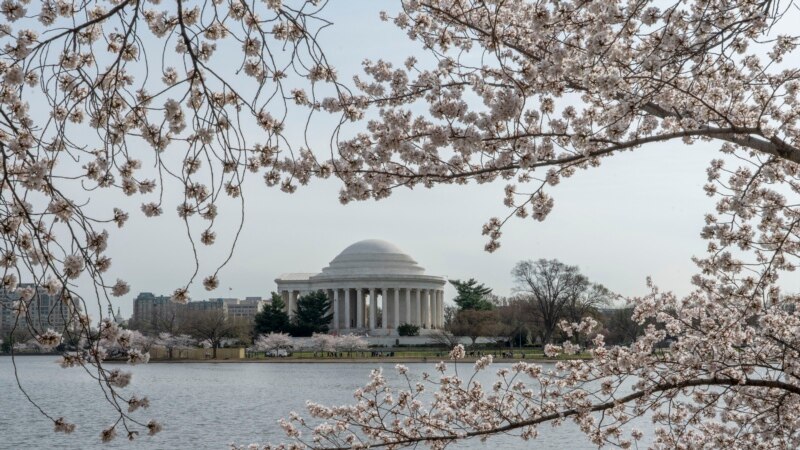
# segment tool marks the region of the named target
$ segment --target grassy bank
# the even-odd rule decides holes
[[[383,350],[335,353],[304,351],[293,352],[291,355],[283,357],[268,357],[261,352],[254,354],[250,354],[244,359],[230,359],[178,360],[174,359],[156,360],[150,360],[155,363],[210,362],[238,362],[261,363],[389,363],[417,363],[446,361],[449,357],[447,351],[435,349],[411,349],[390,351]],[[515,362],[519,361],[534,362],[553,362],[561,360],[588,359],[592,358],[589,353],[568,356],[563,354],[557,358],[547,358],[541,350],[513,351],[503,350],[485,350],[469,352],[463,361],[470,363],[475,361],[482,356],[491,354],[496,362]]]

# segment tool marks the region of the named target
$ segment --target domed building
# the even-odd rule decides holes
[[[318,273],[285,273],[275,280],[278,290],[287,306],[287,311],[292,318],[298,297],[314,291],[324,291],[332,301],[333,319],[330,330],[338,332],[359,332],[367,331],[372,335],[393,335],[401,324],[407,323],[419,326],[421,331],[442,328],[444,324],[443,288],[446,282],[443,277],[427,275],[415,260],[391,243],[381,240],[371,239],[357,242],[346,248]]]

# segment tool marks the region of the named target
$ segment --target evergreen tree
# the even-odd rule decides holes
[[[289,317],[285,309],[285,304],[282,298],[279,294],[272,292],[271,304],[255,315],[254,325],[255,335],[273,333],[282,333],[289,332],[291,327]]]
[[[292,330],[291,334],[295,336],[310,336],[314,333],[326,333],[334,316],[330,312],[332,309],[332,303],[326,294],[321,291],[316,291],[303,296],[298,299],[295,314],[292,323]]]
[[[467,281],[455,280],[448,280],[457,289],[457,295],[454,300],[460,310],[492,310],[494,306],[489,299],[492,289],[487,287],[481,283],[479,284],[473,277]]]

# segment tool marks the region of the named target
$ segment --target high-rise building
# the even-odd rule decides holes
[[[133,315],[130,322],[131,328],[149,331],[157,332],[174,329],[178,325],[180,310],[185,306],[172,301],[170,296],[156,296],[152,293],[148,292],[142,292],[133,300]]]
[[[56,294],[49,294],[45,288],[28,283],[23,283],[14,291],[0,289],[0,337],[4,337],[13,330],[30,330],[41,332],[52,329],[58,332],[62,332],[74,323],[73,308],[80,306],[71,302],[64,302],[60,293]],[[27,304],[27,312],[23,315],[19,314],[15,304],[21,298],[20,293],[22,289],[33,289],[33,296]]]
[[[235,302],[229,302],[225,304],[226,312],[227,317],[237,320],[254,320],[256,314],[260,312],[264,308],[267,303],[260,297],[248,297],[244,300],[238,300]]]
[[[175,332],[186,315],[196,311],[222,311],[228,317],[237,320],[253,320],[256,314],[262,310],[266,302],[260,297],[248,297],[244,300],[233,298],[213,298],[201,301],[192,301],[185,304],[172,303],[170,296],[157,296],[148,292],[142,292],[134,300],[134,311],[128,326],[132,328],[155,333],[163,331]]]
[[[195,301],[187,303],[187,307],[191,310],[198,311],[206,311],[225,310],[225,304],[228,302],[235,302],[239,300],[231,298],[226,299],[224,298],[215,298],[207,300],[199,301]]]

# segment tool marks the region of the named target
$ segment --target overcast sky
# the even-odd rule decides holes
[[[500,249],[492,254],[485,253],[481,227],[491,216],[504,216],[508,211],[502,204],[504,182],[487,185],[451,186],[396,191],[389,199],[341,206],[338,201],[339,181],[316,181],[291,196],[265,186],[258,176],[246,191],[245,225],[232,260],[220,274],[221,288],[209,293],[197,282],[191,292],[194,301],[212,297],[268,296],[275,287],[274,279],[284,272],[317,272],[347,246],[362,239],[377,238],[391,241],[417,260],[430,274],[462,279],[474,277],[502,296],[512,294],[511,270],[516,261],[551,257],[576,266],[593,281],[604,284],[613,291],[629,297],[646,293],[645,278],[650,275],[660,287],[683,294],[690,290],[689,277],[695,272],[690,257],[703,254],[705,243],[698,237],[704,214],[714,206],[702,190],[708,160],[718,156],[716,143],[703,143],[688,147],[675,142],[652,146],[606,159],[600,168],[580,173],[550,190],[557,204],[544,224],[528,219],[514,219],[505,227]],[[122,233],[114,232],[110,247],[114,263],[111,276],[125,278],[133,289],[127,297],[113,300],[126,318],[132,313],[132,299],[141,291],[168,295],[190,276],[195,267],[182,223],[175,217],[173,206],[165,204],[166,215],[153,220],[141,220],[135,202],[131,208],[132,219]],[[420,49],[395,27],[377,19],[381,7],[391,9],[395,2],[332,0],[326,13],[335,25],[324,33],[329,61],[337,67],[343,80],[359,72],[362,59],[389,57],[401,62],[407,55],[420,54]],[[207,271],[222,259],[235,222],[223,223],[229,229],[219,228],[220,245],[202,256]],[[455,291],[448,285],[445,298],[450,303]],[[326,145],[329,135],[320,132],[319,145]]]

